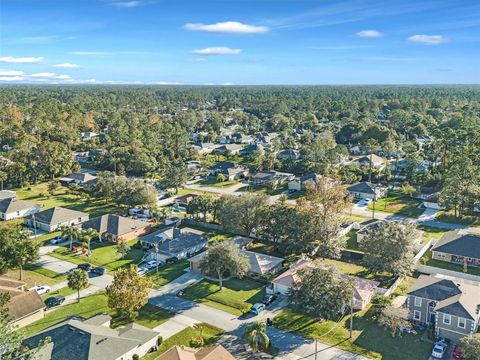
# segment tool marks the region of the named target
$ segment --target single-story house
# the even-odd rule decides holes
[[[38,293],[35,291],[24,291],[24,287],[25,283],[4,277],[0,277],[0,294],[10,294],[10,299],[6,307],[7,307],[8,315],[12,318],[10,324],[14,327],[21,328],[43,318],[44,314],[45,305]]]
[[[159,258],[167,259],[165,258],[175,257],[179,259],[184,259],[204,249],[208,244],[208,239],[204,236],[202,231],[189,228],[184,228],[170,227],[164,229],[158,230],[140,238],[139,241],[141,245],[149,249],[148,257],[154,259],[160,254]]]
[[[417,199],[424,200],[428,198],[430,196],[438,193],[439,191],[439,189],[432,187],[425,187],[423,186],[419,188],[419,191],[418,191],[412,195],[412,197]]]
[[[355,160],[352,161],[357,163],[361,166],[370,167],[370,162],[372,167],[377,169],[379,170],[383,170],[385,166],[385,159],[375,154],[371,154],[354,159]]]
[[[222,345],[216,345],[200,349],[196,348],[190,348],[188,347],[175,345],[166,352],[155,359],[158,360],[236,360]]]
[[[254,141],[253,137],[249,135],[245,135],[240,133],[236,133],[232,135],[232,139],[237,143],[246,144],[252,144]]]
[[[89,214],[83,212],[60,207],[55,207],[33,214],[28,215],[24,219],[24,224],[29,227],[39,229],[48,232],[52,232],[58,230],[63,226],[75,226],[81,224],[89,219]]]
[[[270,186],[272,187],[281,185],[290,181],[296,177],[290,173],[286,173],[273,170],[270,171],[261,171],[254,174],[250,176],[251,182],[252,180],[253,185],[260,186]]]
[[[95,132],[88,131],[86,132],[81,132],[81,134],[82,140],[86,140],[87,141],[97,137],[101,135]]]
[[[84,222],[80,225],[81,229],[95,229],[100,235],[101,240],[116,242],[120,240],[129,241],[145,234],[149,232],[151,228],[151,224],[147,222],[112,214],[108,214],[96,217]]]
[[[439,192],[428,195],[429,196],[425,197],[422,203],[423,207],[427,208],[428,209],[441,210],[445,209],[445,207],[439,204]]]
[[[72,173],[59,179],[60,183],[64,186],[68,186],[70,183],[74,183],[78,185],[82,185],[96,181],[96,176],[89,173]]]
[[[308,183],[310,183],[315,184],[322,176],[315,173],[309,173],[311,174],[304,175],[297,178],[296,178],[288,183],[288,189],[290,190],[294,190],[298,191],[305,190]]]
[[[48,337],[51,341],[39,349],[35,356],[39,359],[46,360],[66,359],[73,360],[132,360],[135,354],[141,358],[148,353],[157,349],[159,333],[143,326],[133,323],[114,329],[110,328],[111,319],[110,315],[100,314],[87,319],[76,317],[52,326],[25,339],[22,344],[31,349],[37,349],[40,341]]]
[[[26,216],[40,211],[40,206],[32,203],[14,198],[6,198],[0,200],[0,220],[9,220]]]
[[[186,208],[188,205],[194,198],[199,196],[200,195],[196,194],[190,193],[192,194],[188,194],[176,197],[175,200],[175,205],[178,207]]]
[[[221,154],[238,155],[243,147],[242,145],[236,144],[225,144],[223,145],[222,145],[215,150],[215,153]]]
[[[280,151],[277,155],[277,159],[282,160],[297,160],[300,158],[300,154],[298,151],[291,149],[287,149]]]
[[[296,271],[307,268],[320,268],[321,266],[316,264],[309,260],[304,259],[300,259],[290,267],[290,269],[283,273],[273,280],[267,290],[269,293],[286,295],[291,287],[298,286],[300,279]],[[354,290],[354,309],[358,310],[362,310],[369,304],[371,299],[375,293],[375,289],[379,286],[379,282],[369,280],[357,277],[342,274],[341,276],[355,279]]]
[[[250,144],[240,150],[240,155],[245,156],[249,156],[256,151],[257,151],[261,154],[264,154],[265,150],[263,146],[258,144]]]
[[[1,190],[0,193],[0,199],[16,198],[16,192],[11,190]]]
[[[424,275],[420,275],[416,280],[408,294],[407,303],[407,307],[410,313],[410,318],[416,323],[433,325],[436,336],[447,338],[455,341],[464,336],[471,334],[476,333],[479,325],[480,313],[480,286],[466,283],[461,280],[456,278],[448,279]]]
[[[347,189],[350,194],[355,200],[368,199],[375,199],[373,198],[379,199],[385,197],[387,194],[387,188],[379,184],[373,184],[369,182],[359,182],[348,187]]]
[[[217,163],[209,168],[209,176],[216,176],[219,174],[223,174],[228,181],[232,181],[233,180],[242,178],[248,175],[249,170],[246,166],[231,162],[226,162],[222,161]]]
[[[456,230],[443,234],[442,236],[435,244],[432,248],[432,259],[454,263],[462,265],[467,264],[467,266],[475,266],[480,267],[480,235],[471,234],[460,230]]]
[[[191,160],[186,163],[187,169],[189,173],[189,174],[193,175],[198,173],[202,171],[204,169],[199,161]]]
[[[259,278],[267,274],[271,274],[273,275],[277,273],[281,270],[284,259],[268,255],[241,249],[240,253],[244,255],[248,258],[249,264],[249,271],[247,272],[247,276],[253,278]],[[196,272],[201,273],[200,267],[200,263],[203,258],[207,255],[208,250],[189,259],[190,265],[190,269]]]
[[[199,154],[206,154],[211,153],[216,149],[222,146],[221,144],[207,143],[205,143],[201,142],[203,143],[198,143],[192,146]]]

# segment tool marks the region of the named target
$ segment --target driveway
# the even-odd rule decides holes
[[[152,289],[151,292],[151,296],[159,296],[163,294],[175,294],[179,291],[189,286],[199,282],[205,278],[201,275],[192,271],[188,271],[176,279],[162,286],[160,289],[156,290]]]
[[[61,260],[50,256],[45,254],[42,254],[36,264],[37,265],[57,273],[63,274],[77,267],[78,266],[74,264],[67,261]],[[41,249],[43,248],[45,247],[41,247]]]
[[[184,185],[184,188],[192,190],[209,192],[218,194],[223,195],[233,195],[238,196],[242,193],[237,191],[243,187],[247,187],[249,183],[245,183],[241,182],[228,187],[223,187],[203,186],[194,184]]]

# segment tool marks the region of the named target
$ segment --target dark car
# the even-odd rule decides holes
[[[464,358],[464,352],[463,348],[459,345],[457,345],[459,344],[455,345],[452,356],[455,359],[463,360]]]
[[[92,265],[88,263],[82,263],[77,266],[77,268],[88,272],[92,269]]]
[[[178,262],[180,260],[176,257],[172,257],[167,259],[166,260],[166,264],[174,264]]]
[[[45,304],[47,308],[52,308],[52,307],[61,305],[65,300],[65,297],[61,295],[58,295],[47,298],[45,301]]]
[[[91,269],[91,272],[94,274],[100,275],[100,276],[105,274],[105,268],[103,267],[95,267]]]
[[[263,304],[268,305],[272,303],[272,302],[276,300],[277,297],[274,295],[265,295],[262,301]]]
[[[142,249],[142,244],[140,242],[136,242],[133,246],[134,249]]]

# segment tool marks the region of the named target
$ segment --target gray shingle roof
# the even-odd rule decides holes
[[[375,194],[375,193],[374,189],[379,186],[368,182],[361,182],[355,184],[348,187],[347,190],[351,192],[365,193],[370,194]]]
[[[480,236],[461,232],[457,230],[446,233],[439,239],[432,249],[432,251],[436,251],[449,254],[480,259]]]
[[[40,212],[35,215],[35,221],[43,223],[53,225],[70,221],[75,220],[79,218],[88,216],[88,213],[78,211],[60,207],[54,207],[56,208],[51,208]],[[28,219],[32,219],[32,215],[25,217]]]
[[[81,224],[82,229],[95,229],[100,235],[105,233],[112,234],[118,236],[140,229],[144,228],[150,225],[149,223],[117,215],[107,214],[102,216],[91,219]]]
[[[26,210],[33,208],[35,205],[26,201],[15,199],[17,198],[7,198],[5,199],[0,199],[0,212],[3,213],[9,213]]]
[[[193,229],[187,228],[182,229],[172,228],[168,228],[157,231],[145,236],[141,237],[142,242],[153,245],[158,244],[158,251],[168,255],[174,255],[198,246],[205,247],[208,243],[208,239],[202,235],[202,233]]]

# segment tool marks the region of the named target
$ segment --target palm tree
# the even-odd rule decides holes
[[[245,329],[245,336],[249,344],[254,351],[257,352],[261,350],[267,350],[270,345],[270,340],[266,332],[266,323],[258,321],[253,322],[249,324],[248,323]]]
[[[6,172],[2,171],[0,171],[0,175],[1,191],[5,190],[4,189],[4,181],[7,180],[8,177]]]
[[[88,279],[88,275],[86,271],[80,269],[76,269],[74,270],[68,274],[67,278],[68,282],[68,287],[73,290],[77,290],[77,302],[80,302],[80,290],[86,288],[89,284]]]
[[[91,252],[91,242],[94,238],[98,238],[99,237],[99,233],[94,229],[85,229],[81,231],[80,236],[84,246],[86,246],[88,250],[87,252],[87,256],[90,256]]]
[[[68,238],[70,242],[70,251],[72,250],[73,246],[73,239],[78,239],[80,235],[80,231],[77,227],[71,226],[63,226],[60,228],[61,234],[62,236]]]

